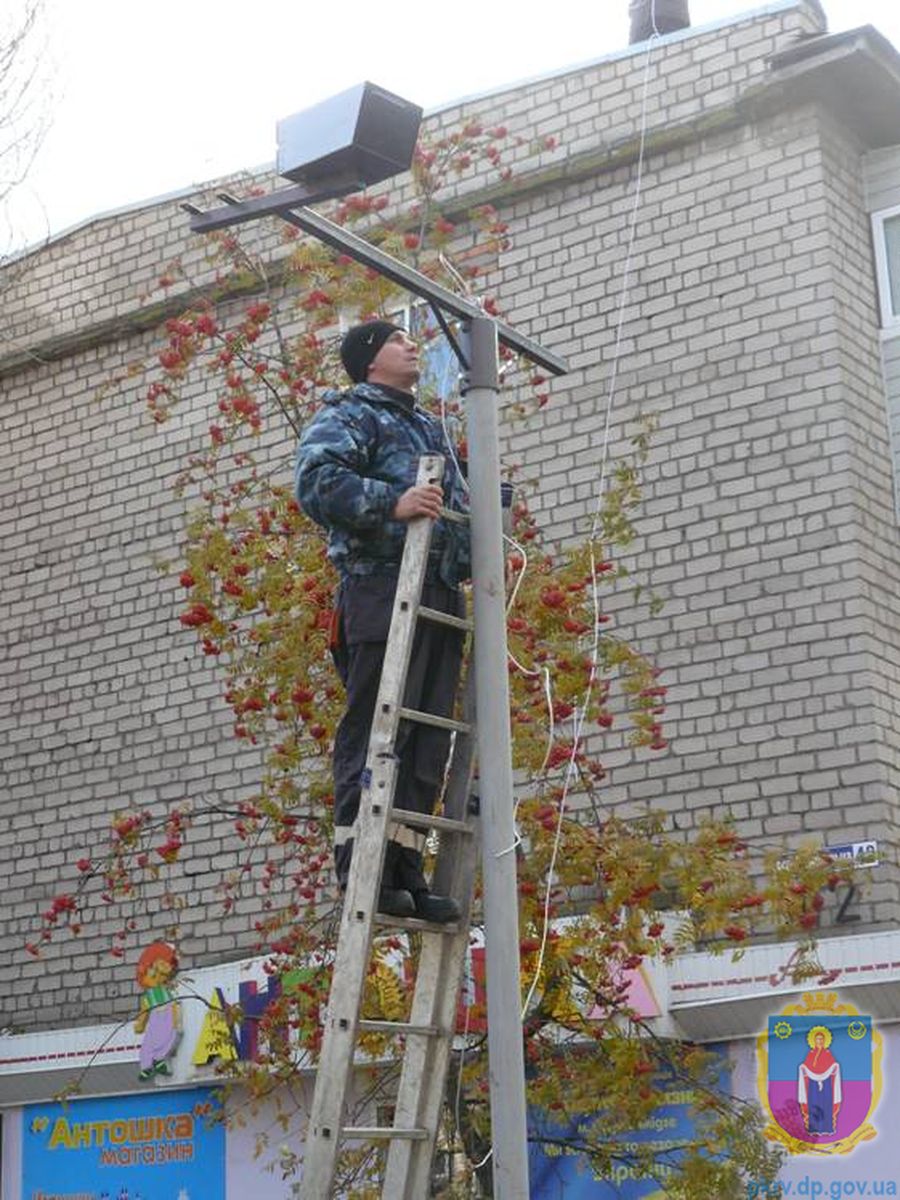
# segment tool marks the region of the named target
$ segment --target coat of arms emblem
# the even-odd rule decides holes
[[[882,1090],[882,1040],[870,1016],[860,1014],[852,1005],[838,1002],[837,993],[806,993],[799,1004],[787,1005],[780,1014],[769,1018],[767,1030],[758,1037],[758,1087],[763,1109],[770,1119],[765,1133],[795,1154],[847,1154],[859,1143],[876,1137],[876,1131],[870,1122]]]

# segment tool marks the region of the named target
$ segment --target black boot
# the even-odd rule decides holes
[[[393,877],[398,884],[411,893],[415,904],[416,914],[419,918],[433,923],[444,924],[458,920],[460,915],[459,905],[454,899],[432,893],[424,876],[422,854],[410,847],[402,846],[396,843],[389,843],[390,858],[394,873]]]
[[[445,924],[457,921],[460,916],[460,907],[456,900],[452,898],[431,893],[426,890],[415,892],[412,897],[414,903],[416,915],[423,920],[439,924]]]
[[[417,916],[417,906],[413,896],[410,892],[404,889],[382,886],[378,897],[377,908],[379,913],[399,918],[409,918]]]

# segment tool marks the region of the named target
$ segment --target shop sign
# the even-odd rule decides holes
[[[225,1193],[225,1128],[210,1089],[167,1090],[149,1094],[37,1104],[23,1108],[22,1200],[220,1200]]]
[[[529,1200],[599,1200],[665,1200],[664,1182],[667,1176],[677,1174],[678,1160],[696,1135],[694,1109],[697,1097],[692,1089],[676,1082],[665,1089],[665,1100],[639,1128],[622,1135],[617,1145],[617,1155],[606,1178],[595,1178],[585,1156],[544,1150],[539,1140],[542,1134],[558,1142],[577,1144],[590,1136],[589,1125],[594,1114],[561,1125],[544,1114],[533,1111],[529,1114],[529,1133],[536,1136],[529,1147]],[[719,1086],[724,1092],[730,1089],[731,1068],[725,1047],[705,1047],[720,1058]],[[656,1178],[642,1177],[634,1164],[637,1155],[649,1151],[653,1152],[657,1165]]]

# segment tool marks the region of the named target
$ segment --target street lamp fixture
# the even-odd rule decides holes
[[[522,1024],[519,1015],[520,993],[515,845],[506,634],[505,575],[500,496],[498,411],[498,341],[556,375],[566,373],[563,359],[506,324],[487,316],[476,300],[456,294],[362,238],[305,206],[340,196],[406,171],[412,160],[422,110],[367,82],[278,123],[278,171],[295,186],[245,200],[220,192],[225,207],[206,212],[187,204],[193,231],[208,232],[273,214],[429,302],[464,367],[460,388],[466,402],[471,506],[476,705],[479,740],[486,749],[479,762],[484,889],[483,906],[488,981],[488,1044],[495,1194],[519,1200],[527,1195],[527,1147]],[[458,346],[447,325],[445,313],[462,321],[462,347]]]
[[[277,122],[277,172],[327,199],[371,186],[409,169],[422,117],[421,108],[369,82],[365,82]]]

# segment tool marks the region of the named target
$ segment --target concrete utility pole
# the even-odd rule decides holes
[[[502,322],[487,317],[477,304],[452,292],[302,204],[349,191],[348,180],[369,152],[355,143],[337,150],[319,137],[313,169],[299,165],[281,173],[306,183],[244,202],[222,194],[226,207],[204,213],[190,206],[192,229],[202,233],[273,214],[377,272],[432,305],[447,333],[443,313],[463,322],[463,348],[451,341],[462,366],[467,417],[473,560],[476,713],[483,840],[484,915],[488,1010],[488,1047],[492,1128],[494,1193],[498,1200],[528,1200],[527,1142],[519,962],[518,901],[516,873],[506,625],[505,556],[503,552],[497,406],[498,380],[498,340],[556,376],[566,373],[564,361]],[[313,111],[331,139],[333,130],[342,126],[331,111],[359,101],[355,90]],[[406,168],[398,165],[386,170],[380,153],[372,179],[359,178],[359,186]],[[305,115],[289,119],[289,135],[302,144]],[[335,172],[334,191],[322,174],[322,162]],[[384,114],[374,124],[383,134]]]
[[[504,554],[502,536],[497,405],[498,383],[497,331],[494,321],[481,315],[464,326],[464,352],[469,364],[461,385],[466,403],[472,536],[476,706],[481,814],[489,1072],[495,1196],[508,1200],[528,1200],[527,1140],[519,956],[518,902],[513,805]]]

